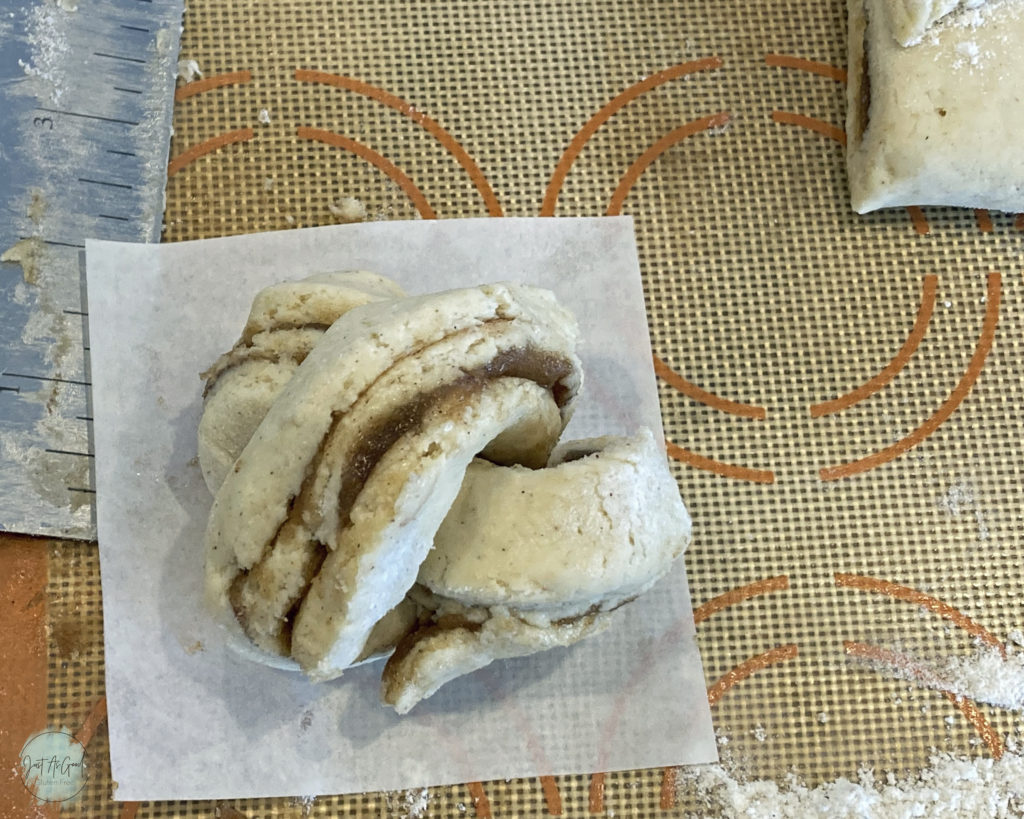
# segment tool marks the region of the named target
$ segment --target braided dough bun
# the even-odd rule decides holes
[[[212,493],[216,492],[271,405],[326,329],[343,314],[354,307],[371,302],[405,296],[402,289],[395,283],[377,274],[364,271],[349,271],[314,275],[302,280],[272,285],[257,293],[241,337],[231,350],[221,356],[202,376],[205,381],[203,414],[198,428],[198,456],[205,482]]]
[[[224,615],[234,614],[251,641],[263,651],[294,658],[309,677],[320,680],[336,677],[362,655],[372,628],[405,596],[459,487],[468,463],[478,452],[500,462],[542,466],[569,418],[582,376],[575,352],[576,322],[545,290],[501,283],[422,297],[368,303],[344,313],[321,337],[273,403],[216,493],[207,531],[207,593]]]
[[[575,642],[608,626],[612,611],[648,590],[689,545],[692,524],[662,450],[647,429],[631,437],[605,437],[569,443],[554,455],[548,468],[532,469],[474,461],[469,468],[459,494],[434,540],[434,547],[421,566],[414,595],[424,611],[419,627],[400,641],[383,674],[382,699],[402,714],[450,680],[500,659],[525,655]]]

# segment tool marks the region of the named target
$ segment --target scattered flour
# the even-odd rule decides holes
[[[978,533],[978,539],[982,541],[988,540],[990,533],[985,517],[978,500],[976,487],[972,481],[961,478],[954,482],[943,495],[937,499],[938,506],[949,515],[956,517],[966,513],[972,513],[977,521]]]
[[[26,21],[26,36],[31,49],[31,58],[27,61],[19,60],[19,64],[26,75],[40,80],[47,86],[47,95],[51,103],[56,104],[61,102],[65,90],[69,49],[68,32],[68,17],[74,10],[61,5],[38,4],[28,11]]]
[[[258,112],[258,121],[262,124],[271,124],[271,117],[270,113],[268,109],[264,108]]]
[[[426,813],[429,806],[429,788],[425,788],[387,793],[386,798],[389,813],[398,812],[405,819],[421,819]]]
[[[355,222],[364,220],[367,216],[367,211],[365,206],[359,199],[352,197],[344,197],[336,202],[328,204],[328,208],[332,214],[345,222]]]
[[[770,781],[739,782],[721,764],[680,769],[677,779],[677,792],[683,805],[695,798],[701,809],[700,815],[718,815],[756,819],[807,819],[812,816],[833,819],[892,819],[964,817],[1015,817],[1024,815],[1024,758],[1007,752],[998,761],[989,758],[963,759],[945,753],[933,756],[928,767],[916,776],[900,779],[890,773],[879,782],[873,771],[862,767],[855,782],[844,777],[809,789],[791,777],[783,786]]]
[[[191,82],[196,79],[202,78],[203,74],[198,62],[193,59],[182,58],[177,61],[177,75],[178,79],[185,83]]]
[[[971,655],[948,656],[935,660],[924,660],[901,652],[893,662],[871,660],[866,663],[876,671],[932,689],[948,691],[953,694],[1008,710],[1024,712],[1024,653],[1015,638],[1020,638],[1020,632],[1015,630],[1002,651],[987,645],[978,647]]]

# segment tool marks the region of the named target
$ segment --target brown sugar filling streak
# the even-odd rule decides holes
[[[477,394],[490,382],[502,378],[518,378],[529,380],[550,391],[557,406],[562,408],[571,396],[571,390],[561,382],[572,372],[573,362],[562,356],[528,346],[506,349],[482,366],[468,371],[459,379],[422,394],[417,400],[379,418],[372,428],[367,430],[343,467],[338,498],[340,528],[344,529],[349,523],[348,516],[373,469],[386,452],[404,435],[423,426],[432,408],[451,399],[458,405]],[[306,528],[302,521],[316,499],[311,498],[311,485],[341,418],[337,415],[307,470],[307,476],[298,494],[291,502],[288,516],[268,545],[259,561],[248,570],[242,570],[232,583],[228,595],[237,620],[249,637],[263,647],[286,655],[290,654],[292,622],[328,552],[328,546],[310,539],[301,561],[301,582],[295,592],[287,596],[280,610],[279,633],[268,636],[253,631],[244,598],[250,593],[260,598],[261,569],[272,555],[277,543],[286,535],[293,535],[295,527]]]
[[[281,360],[281,354],[256,349],[251,341],[255,334],[237,342],[233,348],[219,359],[199,376],[205,381],[203,395],[204,399],[211,394],[221,377],[245,363],[257,360],[278,364]],[[264,336],[280,332],[297,331],[315,331],[323,334],[331,325],[322,323],[297,323],[281,324],[259,332]],[[296,351],[293,357],[297,364],[301,364],[310,349]]]

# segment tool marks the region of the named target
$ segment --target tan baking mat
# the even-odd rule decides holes
[[[999,646],[1021,625],[1022,400],[1021,251],[1024,225],[1013,216],[934,208],[856,217],[847,209],[842,147],[845,15],[842,2],[705,0],[477,3],[467,2],[191,0],[187,14],[181,57],[196,61],[203,77],[179,88],[167,200],[165,241],[332,223],[364,208],[369,219],[629,213],[635,218],[672,462],[695,520],[695,540],[687,559],[706,674],[723,757],[734,776],[781,781],[790,773],[811,786],[861,769],[919,771],[936,749],[967,757],[999,756],[1019,715],[929,690],[884,671],[895,661],[970,654],[979,645]],[[238,801],[219,806],[221,816],[523,816],[604,814],[649,817],[707,809],[695,787],[678,771],[652,771],[486,783],[400,794]],[[52,604],[87,612],[82,631],[52,639],[51,724],[80,725],[102,693],[99,582],[95,552],[73,544],[51,556]],[[89,746],[97,767],[76,813],[122,815],[110,799],[104,727]],[[210,816],[212,803],[139,805],[138,816]]]

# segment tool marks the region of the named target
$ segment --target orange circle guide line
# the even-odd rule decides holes
[[[503,210],[481,169],[456,139],[436,121],[415,109],[413,105],[391,93],[368,83],[340,75],[324,72],[302,69],[296,69],[294,77],[297,81],[325,84],[344,89],[375,100],[403,114],[422,127],[436,139],[444,148],[448,150],[468,175],[471,181],[483,199],[490,216],[503,216]]]
[[[1024,214],[1018,214],[1015,218],[1014,224],[1016,229],[1024,231]]]
[[[473,803],[475,815],[478,819],[491,819],[492,814],[488,798],[481,782],[475,781],[466,785]]]
[[[815,418],[841,411],[867,398],[880,390],[892,380],[907,364],[926,334],[929,322],[935,307],[938,282],[938,276],[934,274],[926,274],[923,280],[921,301],[911,332],[900,349],[885,368],[862,386],[838,398],[810,406],[810,416]]]
[[[793,56],[770,53],[765,56],[765,63],[770,66],[796,69],[819,75],[846,84],[848,76],[846,70],[826,63]]]
[[[773,471],[744,467],[726,463],[701,455],[666,440],[666,448],[669,456],[681,462],[693,467],[729,478],[767,484],[774,484],[775,477]]]
[[[1004,744],[999,734],[985,718],[975,702],[963,697],[959,697],[951,692],[943,691],[943,695],[958,709],[984,740],[994,759],[1000,759],[1004,752]]]
[[[547,811],[550,815],[559,816],[563,813],[562,801],[555,778],[552,776],[548,775],[539,777],[545,799]]]
[[[732,589],[709,600],[694,610],[693,617],[695,625],[701,623],[714,614],[730,606],[751,598],[775,591],[789,589],[789,580],[787,574],[774,577],[762,579],[743,586]]]
[[[244,70],[206,77],[202,79],[187,83],[177,88],[174,93],[174,100],[178,102],[216,88],[229,85],[249,83],[252,79],[251,71]]]
[[[977,225],[980,231],[984,233],[990,233],[994,231],[994,226],[990,212],[986,209],[975,209],[974,212]]]
[[[253,139],[255,134],[253,128],[245,128],[224,133],[189,148],[170,161],[168,168],[168,177],[172,177],[190,163],[203,156],[231,144],[235,144]]]
[[[102,696],[93,706],[75,735],[75,739],[84,747],[87,747],[98,728],[107,717],[107,702],[105,696]]]
[[[791,659],[798,655],[798,648],[794,643],[780,646],[750,658],[738,665],[727,673],[708,689],[708,698],[710,706],[714,706],[729,689],[754,673],[771,665]]]
[[[772,118],[776,123],[794,125],[808,129],[828,137],[842,145],[846,146],[846,135],[844,130],[821,120],[800,114],[783,111],[773,111]]]
[[[926,687],[941,690],[948,687],[933,671],[915,659],[892,650],[861,642],[843,640],[844,653],[851,657],[888,665],[912,678]]]
[[[850,588],[889,596],[924,608],[949,621],[972,636],[997,649],[1005,656],[1005,648],[999,638],[951,605],[934,597],[906,586],[887,581],[860,575],[836,572],[834,576],[835,584],[839,587]]]
[[[946,688],[943,684],[931,671],[912,659],[896,652],[869,644],[852,641],[843,641],[844,650],[847,655],[875,662],[880,662],[905,671],[927,687],[937,690],[959,710],[986,743],[995,759],[1001,758],[1004,750],[1002,740],[974,702],[967,698],[959,696]]]
[[[125,802],[120,815],[120,819],[134,819],[140,806],[141,802]]]
[[[588,813],[597,814],[604,812],[604,795],[605,773],[601,772],[592,774],[589,785],[588,794]]]
[[[612,196],[605,214],[611,216],[620,214],[625,200],[633,186],[649,165],[668,149],[685,138],[705,130],[725,125],[729,120],[728,112],[719,113],[690,122],[673,130],[658,140],[633,163],[622,177]]]
[[[423,219],[436,219],[436,214],[422,193],[409,177],[389,160],[377,152],[354,140],[336,133],[302,126],[298,126],[297,135],[301,138],[317,141],[346,150],[369,162],[383,172],[398,185],[412,202]]]
[[[676,805],[676,777],[677,769],[673,767],[666,767],[663,771],[660,792],[659,806],[661,810],[666,811],[674,809]]]
[[[724,412],[743,417],[761,420],[765,418],[767,413],[765,407],[737,402],[722,398],[697,386],[675,371],[664,361],[655,354],[653,358],[655,373],[667,383],[693,400]]]
[[[722,66],[722,60],[716,56],[676,65],[653,74],[623,91],[606,104],[593,115],[573,138],[558,162],[546,189],[540,213],[541,216],[553,216],[556,210],[557,200],[569,171],[588,141],[612,116],[631,102],[649,91],[674,79],[702,71],[716,69]]]
[[[918,206],[907,206],[906,209],[910,217],[913,226],[916,233],[920,235],[927,235],[930,231],[930,227],[922,208]]]
[[[947,399],[933,415],[914,431],[890,446],[858,460],[831,467],[822,468],[819,472],[820,478],[825,481],[839,479],[863,472],[895,459],[924,440],[951,416],[968,395],[979,377],[989,352],[993,345],[999,314],[1001,291],[1001,274],[989,273],[987,283],[986,315],[975,351],[964,374]]]

